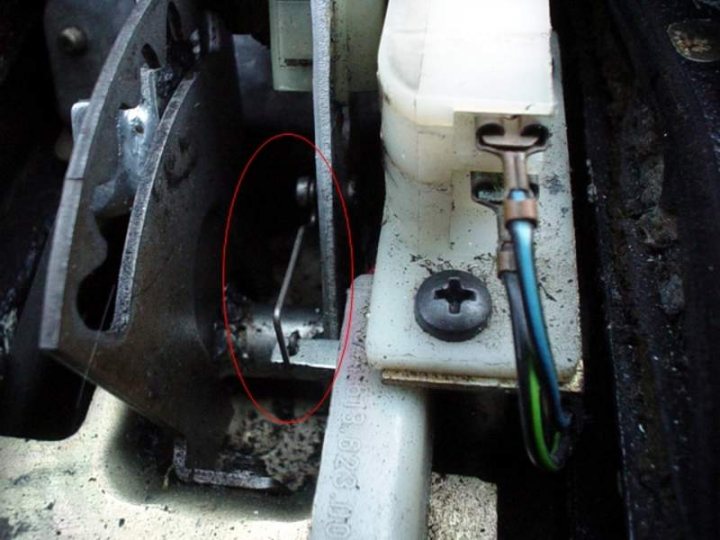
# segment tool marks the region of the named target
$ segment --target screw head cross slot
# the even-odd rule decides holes
[[[415,318],[420,327],[435,338],[445,341],[454,342],[469,340],[486,327],[492,310],[490,295],[484,283],[478,278],[467,272],[456,270],[448,270],[431,275],[420,286],[415,298]]]
[[[452,314],[456,314],[460,313],[461,306],[464,301],[476,299],[476,294],[471,290],[463,288],[459,278],[455,277],[451,277],[448,281],[447,286],[443,288],[434,290],[434,299],[443,299],[447,301],[449,312]]]

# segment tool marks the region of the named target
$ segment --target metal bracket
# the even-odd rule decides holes
[[[216,304],[220,296],[218,258],[222,217],[214,210],[232,188],[240,131],[240,108],[231,39],[215,18],[196,11],[192,0],[149,0],[137,4],[115,42],[84,114],[78,131],[52,239],[39,345],[78,372],[117,395],[149,419],[173,428],[187,437],[194,460],[203,461],[221,441],[233,409],[210,360]],[[159,98],[167,101],[141,167],[138,161],[137,186],[126,214],[121,217],[127,228],[117,228],[118,241],[113,244],[103,230],[104,219],[93,207],[96,191],[121,164],[118,113],[143,102],[143,66],[166,69],[170,84]],[[78,304],[83,290],[92,297],[103,295],[115,301],[109,312],[111,324],[94,327]],[[117,283],[114,289],[88,287],[88,279],[102,271]],[[118,269],[105,265],[113,256]]]

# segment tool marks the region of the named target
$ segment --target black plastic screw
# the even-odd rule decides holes
[[[420,286],[415,298],[415,317],[417,322],[424,331],[440,340],[452,342],[464,341],[470,339],[486,327],[492,310],[490,295],[484,283],[478,278],[467,272],[456,270],[448,270],[431,275]]]

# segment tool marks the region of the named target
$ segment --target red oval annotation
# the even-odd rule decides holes
[[[222,311],[225,333],[228,349],[234,369],[244,391],[256,409],[263,417],[272,422],[281,425],[293,425],[303,423],[313,416],[323,405],[328,398],[336,380],[339,375],[349,342],[354,300],[354,249],[349,215],[344,197],[336,174],[329,161],[319,148],[309,139],[301,135],[289,131],[272,136],[267,139],[255,150],[246,163],[237,181],[230,203],[227,214],[222,249],[221,273]],[[227,276],[226,272],[228,251],[228,245],[233,215],[241,187],[253,163],[263,150],[272,143],[282,139],[291,139],[299,141],[313,149],[320,158],[330,173],[343,215],[347,234],[350,276],[350,286],[348,298],[348,316],[342,338],[342,344],[334,375],[318,402],[302,415],[291,419],[281,419],[260,404],[255,397],[248,385],[241,368],[235,350],[229,321],[226,290],[227,286]]]

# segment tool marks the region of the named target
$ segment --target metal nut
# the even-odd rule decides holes
[[[415,298],[415,318],[420,327],[426,332],[440,340],[452,342],[469,340],[486,327],[492,311],[491,298],[486,286],[481,280],[467,272],[456,270],[448,270],[431,275],[420,285]]]

